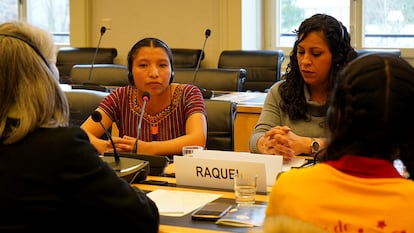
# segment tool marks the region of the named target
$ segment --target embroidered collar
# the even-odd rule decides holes
[[[144,115],[143,119],[152,124],[152,125],[156,125],[167,117],[172,114],[172,113],[178,106],[181,99],[182,93],[184,89],[184,85],[177,85],[174,92],[172,97],[171,104],[166,108],[160,112],[155,115],[151,115],[144,111]],[[138,91],[136,87],[134,86],[129,86],[128,96],[129,100],[129,104],[131,109],[135,114],[140,115],[142,108],[141,104],[138,101]]]
[[[403,178],[393,166],[390,162],[383,159],[371,158],[361,156],[351,155],[343,155],[340,159],[336,160],[332,160],[323,162],[347,174],[359,177],[366,178]]]

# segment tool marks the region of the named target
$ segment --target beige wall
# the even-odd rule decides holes
[[[225,49],[241,49],[241,8],[242,0],[120,0],[116,1],[110,0],[71,0],[71,46],[78,47],[94,47],[98,44],[102,19],[111,19],[111,29],[106,32],[101,41],[101,47],[116,47],[119,53],[114,63],[126,64],[126,56],[133,44],[144,37],[157,37],[163,40],[172,48],[202,48],[205,37],[204,34],[206,29],[211,29],[212,33],[206,44],[205,51],[206,56],[201,67],[217,67],[218,58],[221,51]]]

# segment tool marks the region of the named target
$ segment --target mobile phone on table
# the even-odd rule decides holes
[[[218,220],[219,219],[225,215],[233,206],[232,204],[224,202],[210,202],[195,210],[192,214],[192,220],[214,221]]]

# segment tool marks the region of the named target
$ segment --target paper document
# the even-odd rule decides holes
[[[250,105],[248,104],[255,105],[263,105],[267,93],[257,92],[237,92],[233,93],[222,95],[215,97],[211,98],[214,100],[222,100],[235,102],[239,104],[243,104]]]
[[[221,194],[214,194],[198,192],[183,191],[169,190],[157,189],[147,194],[148,197],[155,202],[158,208],[160,215],[167,216],[171,216],[180,217],[185,215],[204,205],[221,197]]]

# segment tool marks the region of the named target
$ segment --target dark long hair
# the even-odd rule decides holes
[[[391,162],[397,158],[401,159],[410,174],[414,175],[414,100],[414,68],[405,60],[395,55],[377,54],[372,54],[359,57],[349,64],[340,74],[330,102],[327,118],[329,129],[331,133],[331,139],[322,160],[337,160],[345,154],[349,154],[384,159]]]
[[[305,84],[304,80],[301,74],[297,59],[297,45],[306,38],[309,33],[314,32],[322,32],[328,44],[330,51],[332,54],[332,63],[328,80],[328,92],[329,94],[334,85],[337,73],[347,62],[351,58],[350,54],[355,52],[350,44],[350,36],[345,26],[333,17],[325,14],[316,14],[302,22],[298,30],[296,30],[297,38],[294,44],[293,49],[290,54],[290,61],[287,67],[285,77],[284,75],[285,82],[281,84],[280,89],[282,101],[281,106],[283,111],[287,112],[290,118],[294,120],[308,120],[307,110],[307,106],[303,88]]]

